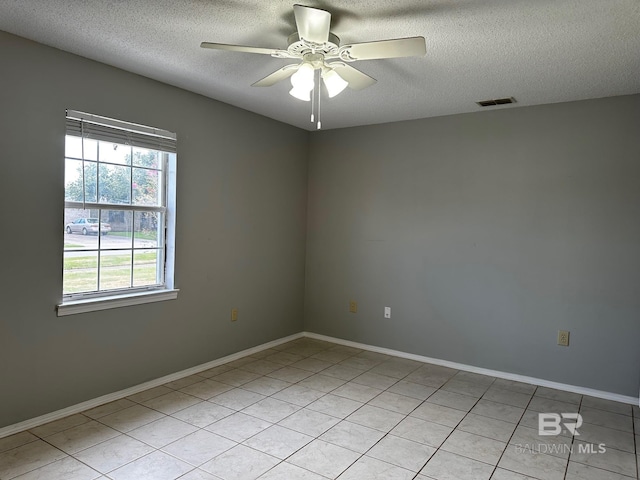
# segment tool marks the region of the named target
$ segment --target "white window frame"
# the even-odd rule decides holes
[[[178,292],[174,284],[175,249],[176,175],[177,164],[176,157],[177,151],[176,134],[168,131],[81,112],[70,110],[66,110],[66,135],[72,135],[81,137],[155,149],[163,152],[163,198],[162,205],[157,207],[149,207],[130,204],[115,204],[102,202],[72,201],[65,201],[65,208],[162,212],[164,220],[164,261],[161,267],[164,269],[163,282],[159,285],[67,294],[63,294],[61,302],[57,306],[57,315],[62,316],[74,314],[173,299],[177,298]],[[100,235],[98,233],[98,251],[100,251]]]

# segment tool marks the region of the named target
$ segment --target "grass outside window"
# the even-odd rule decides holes
[[[97,275],[98,256],[94,255],[68,257],[64,258],[64,294],[82,291],[92,291],[97,290],[98,274]],[[128,287],[131,277],[131,268],[132,264],[131,251],[119,254],[102,255],[100,262],[100,290],[120,288],[124,285]],[[135,252],[133,259],[133,281],[136,286],[156,284],[157,252]]]

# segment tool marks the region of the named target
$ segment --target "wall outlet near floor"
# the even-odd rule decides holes
[[[231,313],[231,321],[234,322],[238,320],[238,309],[236,308],[232,308]]]
[[[384,307],[384,318],[389,319],[391,318],[391,307]]]
[[[357,302],[355,301],[350,301],[349,304],[349,312],[352,313],[357,313]]]
[[[559,330],[558,333],[557,344],[561,346],[569,346],[569,331],[567,331]]]

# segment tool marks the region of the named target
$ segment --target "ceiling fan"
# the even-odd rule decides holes
[[[293,7],[297,31],[288,37],[288,46],[286,50],[206,42],[201,43],[202,48],[270,55],[275,58],[296,60],[297,62],[285,66],[256,82],[251,86],[258,87],[268,87],[291,76],[292,89],[289,93],[295,98],[305,101],[310,101],[314,88],[318,93],[318,109],[320,98],[320,89],[314,87],[322,80],[330,98],[340,93],[348,86],[357,91],[376,83],[375,79],[347,64],[356,61],[365,60],[395,58],[426,55],[425,39],[421,37],[402,38],[354,44],[340,45],[340,39],[330,31],[331,14],[324,10],[296,4]],[[312,105],[312,123],[314,118]]]

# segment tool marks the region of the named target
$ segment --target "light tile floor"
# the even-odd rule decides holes
[[[0,440],[0,479],[90,480],[95,479],[130,480],[322,480],[330,479],[351,480],[623,480],[638,479],[640,436],[640,411],[638,407],[446,368],[311,339],[303,338],[54,422]],[[585,421],[575,437],[565,429],[557,436],[538,436],[538,417],[538,413],[580,413]]]

